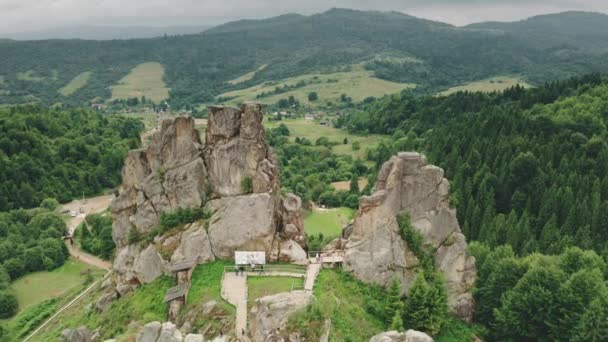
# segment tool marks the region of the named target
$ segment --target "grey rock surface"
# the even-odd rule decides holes
[[[92,342],[91,333],[86,327],[83,326],[76,329],[66,329],[62,332],[61,337],[62,342]]]
[[[265,341],[267,337],[284,327],[290,314],[306,306],[310,301],[312,293],[304,291],[291,291],[264,297],[257,299],[254,306],[250,312],[250,331],[253,341]]]
[[[419,269],[419,261],[401,237],[397,220],[397,216],[402,213],[408,213],[412,226],[422,235],[424,241],[435,248],[434,257],[435,263],[445,276],[449,305],[453,313],[463,320],[471,321],[473,312],[474,302],[470,292],[476,275],[475,260],[466,253],[467,245],[459,227],[455,210],[449,206],[449,183],[444,177],[443,170],[433,165],[428,165],[424,156],[413,152],[402,152],[385,163],[379,172],[373,194],[361,197],[359,210],[352,225],[349,229],[349,235],[345,245],[345,268],[361,280],[387,286],[394,277],[400,280],[403,292],[407,293]]]

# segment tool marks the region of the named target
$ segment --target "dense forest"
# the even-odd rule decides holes
[[[0,110],[0,211],[21,208],[35,208],[46,198],[54,198],[62,203],[77,197],[99,194],[103,190],[113,188],[121,182],[120,170],[127,150],[139,146],[139,136],[143,129],[143,125],[140,121],[119,116],[109,116],[82,110],[63,111],[29,106]]]
[[[551,83],[534,89],[512,88],[504,92],[488,94],[463,92],[445,97],[415,97],[407,93],[378,100],[363,109],[337,119],[337,124],[352,132],[389,134],[393,138],[368,151],[368,159],[378,167],[397,151],[414,150],[425,152],[430,162],[444,168],[451,183],[451,199],[464,233],[472,243],[470,253],[477,257],[478,275],[474,293],[477,301],[476,321],[487,327],[489,340],[518,340],[603,341],[608,334],[607,290],[608,226],[608,151],[606,122],[608,118],[608,79],[597,74],[584,77]]]
[[[216,96],[226,91],[306,73],[335,71],[347,65],[361,63],[379,78],[418,84],[417,93],[430,93],[454,85],[498,75],[520,75],[529,82],[536,83],[598,71],[607,71],[608,37],[608,16],[591,13],[563,13],[532,18],[527,21],[497,25],[490,23],[461,28],[442,23],[425,20],[394,12],[365,12],[335,8],[324,13],[307,16],[293,14],[262,20],[243,20],[222,25],[199,34],[145,39],[98,41],[77,40],[3,41],[0,56],[0,103],[30,103],[78,105],[86,104],[96,98],[109,99],[110,88],[138,64],[155,60],[165,67],[165,81],[170,89],[170,102],[175,109],[213,101]],[[57,91],[80,73],[92,72],[87,84],[69,96],[60,95]],[[255,74],[252,80],[230,85],[228,81],[257,69],[263,65],[269,65]],[[556,23],[559,23],[560,39],[555,39]],[[534,28],[534,34],[526,34],[529,27]]]

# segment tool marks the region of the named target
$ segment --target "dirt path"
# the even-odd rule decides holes
[[[69,216],[66,222],[69,233],[73,236],[76,229],[85,219],[86,215],[94,213],[99,213],[105,211],[109,206],[113,198],[113,195],[105,195],[81,200],[76,200],[62,206],[62,211],[69,211],[68,216],[72,212],[79,213],[74,217]],[[83,262],[92,266],[106,270],[110,270],[112,266],[110,262],[104,260],[80,250],[77,246],[70,244],[66,239],[66,244],[71,256]],[[81,213],[81,208],[83,212]]]
[[[236,307],[235,333],[239,341],[247,341],[249,340],[246,335],[247,331],[247,300],[248,296],[247,281],[247,275],[238,275],[234,272],[225,272],[222,279],[221,289],[221,294],[224,299]],[[245,336],[243,336],[243,331],[245,332]]]

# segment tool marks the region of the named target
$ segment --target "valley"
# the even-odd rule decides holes
[[[241,342],[323,341],[328,342],[605,341],[608,329],[608,14],[575,11],[539,15],[514,21],[454,25],[391,11],[336,8],[248,19],[241,14],[205,31],[182,27],[161,36],[124,39],[0,40],[0,341]],[[222,9],[229,12],[266,13],[261,3]],[[188,18],[169,10],[158,21]],[[445,18],[447,5],[436,5]],[[530,13],[523,4],[513,7]],[[295,3],[284,8],[303,9]]]

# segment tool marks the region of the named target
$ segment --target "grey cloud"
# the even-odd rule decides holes
[[[458,25],[487,20],[502,20],[506,21],[522,19],[533,15],[570,10],[578,10],[608,12],[608,1],[604,0],[376,0],[372,1],[350,0],[329,1],[325,0],[156,0],[0,0],[0,33],[39,30],[52,27],[78,25],[187,25],[218,24],[226,21],[244,18],[263,18],[291,12],[309,14],[323,11],[333,7],[340,7],[367,10],[394,10],[431,19],[443,21]]]

